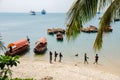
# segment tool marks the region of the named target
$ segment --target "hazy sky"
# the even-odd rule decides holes
[[[67,12],[69,8],[70,8],[72,4],[75,0],[0,0],[0,12],[27,12],[31,10],[33,10],[37,12],[39,12],[43,9],[44,9],[48,12]]]

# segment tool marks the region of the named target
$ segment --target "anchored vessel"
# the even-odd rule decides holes
[[[17,41],[16,41],[9,44],[8,43],[8,47],[7,45],[8,49],[5,54],[6,55],[8,55],[13,56],[22,54],[29,50],[29,41],[26,39],[22,39]]]
[[[35,44],[34,52],[39,54],[40,52],[40,54],[45,52],[47,49],[47,41],[45,37],[43,37],[39,39]]]

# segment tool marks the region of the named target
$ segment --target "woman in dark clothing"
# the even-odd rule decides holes
[[[96,54],[95,59],[94,65],[95,63],[98,64],[98,57],[99,59],[98,54]]]
[[[56,60],[58,53],[57,54],[55,50],[54,57],[55,57],[54,60],[56,63]]]
[[[50,58],[50,63],[52,63],[52,52],[51,51],[49,52]]]
[[[87,58],[88,59],[90,59],[86,56],[88,55],[85,53],[84,58],[84,64],[87,63],[88,64]]]
[[[59,62],[61,62],[61,59],[63,56],[60,51],[59,58],[60,58]]]

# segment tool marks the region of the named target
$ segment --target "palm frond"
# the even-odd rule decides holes
[[[0,42],[0,50],[5,51],[6,49],[6,47],[2,44],[4,44],[1,40]]]
[[[66,32],[67,30],[67,35],[68,41],[71,37],[75,38],[80,32],[80,28],[82,27],[82,23],[84,23],[92,19],[96,14],[97,10],[97,6],[98,0],[76,0],[73,5],[69,10],[67,14],[68,15],[67,20],[67,27]]]
[[[108,7],[101,19],[100,23],[99,24],[99,29],[98,34],[94,43],[94,46],[93,46],[95,50],[100,50],[102,46],[102,44],[103,40],[102,42],[103,33],[107,31],[107,28],[116,16],[120,16],[120,0],[76,0],[72,6],[69,10],[67,14],[67,29],[66,27],[67,34],[67,38],[70,39],[71,37],[76,38],[77,36],[80,32],[80,28],[81,28],[83,23],[85,23],[90,20],[95,16],[98,9],[101,9],[106,8],[107,5]]]
[[[106,6],[112,3],[114,1],[112,0],[99,0],[98,3],[98,7],[99,11],[105,8],[105,6]]]
[[[0,39],[0,50],[5,51],[6,50],[6,46],[5,48],[4,43],[1,38]],[[1,36],[2,37],[1,35],[0,38]]]
[[[103,32],[107,32],[107,28],[110,24],[111,22],[114,18],[115,15],[116,17],[116,12],[120,6],[120,0],[114,0],[110,6],[108,8],[104,14],[101,19],[98,33],[96,39],[94,43],[94,49],[96,50],[100,50],[102,46],[102,45],[103,40],[102,42]]]

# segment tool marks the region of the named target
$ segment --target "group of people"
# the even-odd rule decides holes
[[[58,54],[55,50],[54,55],[54,61],[55,63],[58,55]],[[53,53],[51,51],[49,52],[50,58],[50,63],[52,63],[52,57]],[[59,62],[61,62],[63,56],[61,52],[59,54]]]
[[[87,53],[85,53],[84,56],[84,64],[87,64],[85,63],[89,64],[88,63],[89,56],[88,58]],[[99,57],[97,53],[95,56],[95,60],[94,64],[98,64],[98,59]],[[54,62],[56,62],[56,59],[58,55],[58,54],[55,50],[54,55]],[[50,63],[52,63],[52,57],[53,53],[51,51],[49,52],[50,58]],[[59,62],[61,62],[63,56],[60,51],[59,56]],[[74,55],[77,56],[78,56],[78,54]]]
[[[85,63],[89,64],[88,63],[87,59],[89,59],[89,58],[85,52],[84,57],[84,64],[87,64]],[[95,60],[94,64],[98,64],[98,57],[99,59],[98,54],[95,55]]]

